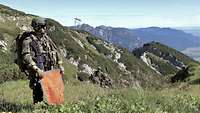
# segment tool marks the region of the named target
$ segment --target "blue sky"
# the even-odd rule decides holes
[[[196,26],[200,26],[200,0],[75,0],[32,0],[0,0],[0,4],[6,5],[15,9],[23,11],[27,13],[38,15],[44,17],[52,18],[58,21],[65,26],[69,26],[74,25],[74,17],[80,18],[82,21],[82,23],[91,24],[89,25],[96,26],[103,25],[117,27],[126,27],[130,28],[141,27],[148,27],[152,26],[165,27],[175,27]]]

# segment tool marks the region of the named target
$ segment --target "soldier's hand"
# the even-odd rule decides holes
[[[44,71],[40,69],[38,69],[37,72],[38,77],[40,78],[44,77],[43,76]]]
[[[59,66],[60,72],[63,76],[64,74],[64,67],[63,66]]]
[[[36,66],[33,66],[33,68],[36,72],[37,73],[36,76],[40,78],[44,77],[43,76],[43,70],[42,70]]]

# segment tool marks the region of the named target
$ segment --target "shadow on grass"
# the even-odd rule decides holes
[[[24,111],[28,111],[29,112],[33,111],[33,105],[29,104],[24,104],[26,105],[20,104],[15,103],[7,102],[4,100],[0,100],[0,111],[8,112],[12,112],[13,113],[19,112],[23,110]]]

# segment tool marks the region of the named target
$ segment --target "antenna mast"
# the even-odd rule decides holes
[[[80,26],[81,19],[77,18],[74,18],[74,25],[76,28],[76,30],[79,24]]]

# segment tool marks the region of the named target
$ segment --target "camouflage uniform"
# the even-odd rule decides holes
[[[25,38],[23,41],[22,47],[23,63],[26,64],[27,69],[26,72],[30,81],[29,85],[30,87],[33,91],[33,98],[34,104],[43,100],[43,93],[40,82],[40,79],[37,74],[39,74],[32,68],[35,66],[44,71],[46,71],[58,68],[62,65],[62,62],[60,56],[58,52],[58,49],[51,39],[50,39],[46,33],[39,37],[35,33],[34,31],[30,36]]]

